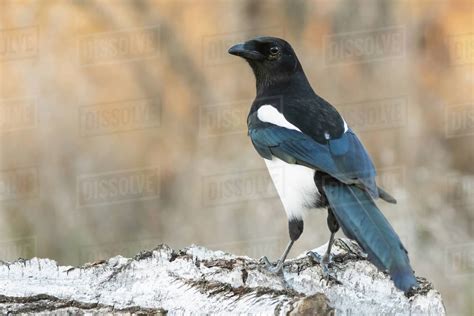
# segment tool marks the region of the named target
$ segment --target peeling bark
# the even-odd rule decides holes
[[[79,267],[61,266],[49,259],[18,260],[0,265],[0,313],[68,313],[179,314],[184,312],[197,313],[236,313],[350,315],[416,315],[420,314],[444,315],[445,311],[440,294],[424,278],[417,278],[422,286],[408,297],[396,289],[387,275],[379,271],[365,259],[365,255],[356,244],[346,239],[338,239],[333,248],[333,260],[332,269],[338,281],[328,284],[322,277],[320,264],[305,255],[286,261],[283,277],[269,274],[255,259],[237,256],[196,246],[177,251],[163,245],[151,251],[144,251],[130,259],[119,256]],[[323,246],[314,250],[321,254],[326,250]]]

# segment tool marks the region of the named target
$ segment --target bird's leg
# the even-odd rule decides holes
[[[328,210],[327,224],[331,233],[327,248],[325,253],[322,258],[319,254],[312,252],[307,253],[320,263],[322,270],[324,278],[329,281],[331,279],[336,279],[330,272],[329,266],[331,262],[331,251],[335,236],[336,233],[339,229],[339,225],[332,211],[331,207],[329,207]]]
[[[327,221],[328,227],[331,232],[330,238],[328,244],[327,250],[324,256],[323,257],[321,262],[323,273],[326,277],[327,280],[331,277],[329,267],[330,262],[331,264],[331,249],[334,242],[334,238],[336,233],[339,229],[339,227],[340,227],[334,214],[331,207],[328,207],[328,214]]]
[[[280,274],[282,271],[283,265],[286,258],[294,243],[295,242],[291,239],[281,257],[274,266],[272,263],[270,263],[267,257],[262,257],[260,260],[265,266],[268,271],[275,274]]]
[[[260,262],[264,264],[268,271],[273,273],[278,274],[282,273],[283,269],[283,265],[285,260],[295,241],[299,238],[303,231],[303,219],[293,218],[288,221],[290,241],[287,246],[284,252],[279,261],[278,260],[274,267],[265,256],[260,259]]]
[[[331,232],[330,238],[329,240],[327,249],[323,257],[322,258],[321,263],[323,270],[324,273],[329,274],[329,265],[331,262],[331,249],[334,242],[334,240],[335,232]]]

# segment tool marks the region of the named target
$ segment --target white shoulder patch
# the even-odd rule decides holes
[[[287,121],[283,115],[277,109],[270,105],[263,105],[258,109],[257,114],[257,116],[260,121],[269,123],[282,127],[289,129],[296,130],[301,132],[301,130],[291,123]]]
[[[344,133],[348,131],[348,126],[346,122],[342,116],[340,117],[342,118],[344,125]]]

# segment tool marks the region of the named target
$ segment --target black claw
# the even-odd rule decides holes
[[[305,254],[308,256],[318,263],[321,263],[322,262],[322,258],[318,253],[311,251],[309,251]]]
[[[273,274],[282,274],[283,270],[283,265],[278,264],[280,263],[279,259],[275,264],[273,264],[269,261],[267,257],[261,257],[259,261],[264,267],[265,270]]]
[[[306,253],[310,257],[315,261],[320,264],[320,265],[322,272],[322,276],[320,280],[325,280],[328,282],[325,284],[329,285],[333,284],[337,284],[341,285],[342,283],[330,272],[333,261],[332,262],[332,257],[322,256],[320,254],[310,251]]]
[[[323,275],[320,280],[325,280],[327,286],[332,285],[342,285],[342,282],[341,282],[333,275],[329,273],[325,274],[323,272]]]
[[[270,266],[272,265],[266,256],[263,256],[265,257],[261,257],[259,260],[259,263],[264,265],[266,266]]]

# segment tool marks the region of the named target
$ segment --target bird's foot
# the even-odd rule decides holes
[[[319,263],[321,267],[322,271],[322,279],[326,280],[327,284],[327,285],[334,284],[342,284],[338,279],[337,281],[336,275],[331,271],[330,266],[332,263],[331,256],[327,254],[323,256],[315,252],[310,251],[306,254],[309,256]]]
[[[283,264],[278,260],[275,265],[271,263],[265,255],[264,257],[260,258],[259,263],[263,265],[264,269],[273,274],[282,274],[283,270]]]
[[[332,266],[332,256],[327,254],[325,254],[322,259],[321,264],[322,271],[323,277],[326,281],[327,285],[332,284],[342,284],[341,282],[337,280],[335,273],[331,271],[330,266],[331,264]]]
[[[314,260],[319,263],[323,262],[322,261],[322,257],[319,253],[311,251],[308,251],[306,254],[306,255]]]

